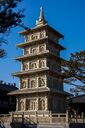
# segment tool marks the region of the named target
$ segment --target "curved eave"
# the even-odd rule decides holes
[[[50,52],[49,56],[55,59],[56,60],[62,60],[64,59],[59,56]]]
[[[23,35],[23,36],[32,32],[36,32],[37,30],[45,28],[46,29],[50,31],[52,31],[57,35],[58,35],[59,38],[64,38],[64,35],[63,35],[58,31],[46,23],[46,24],[39,26],[37,26],[31,29],[25,30],[18,33],[22,35]]]
[[[20,61],[31,58],[35,58],[36,56],[39,57],[40,55],[40,57],[49,53],[49,51],[47,49],[45,52],[37,53],[37,54],[25,55],[16,57],[15,59]]]
[[[62,34],[58,31],[49,25],[47,25],[47,27],[48,31],[52,31],[57,35],[58,35],[59,38],[63,38],[64,40],[64,35]]]
[[[49,89],[46,87],[42,87],[44,88],[40,88],[28,89],[30,88],[26,89],[28,88],[17,90],[18,91],[13,91],[7,94],[10,95],[16,95],[25,94],[29,94],[42,93],[49,92]]]
[[[38,39],[25,42],[15,45],[18,47],[23,48],[26,46],[30,45],[31,43],[31,45],[34,44],[39,43],[43,43],[41,42],[45,40],[49,38],[48,37],[47,35],[46,37]]]
[[[31,69],[27,71],[18,72],[12,73],[12,76],[14,76],[18,77],[23,75],[27,75],[31,74],[29,75],[34,74],[41,73],[45,71],[48,71],[50,69],[48,67],[46,68],[34,69],[35,70]]]
[[[51,92],[54,93],[61,94],[67,97],[68,96],[72,95],[71,94],[65,91],[60,91],[55,89],[51,89]]]
[[[55,42],[54,42],[51,40],[50,43],[55,45],[55,48],[60,50],[64,50],[67,49],[60,44]]]
[[[27,55],[19,56],[15,58],[16,60],[21,61],[26,60],[32,58],[40,57],[48,55],[48,56],[53,57],[57,60],[60,59],[58,60],[62,60],[62,58],[58,56],[57,55],[52,53],[48,51],[45,52],[31,55]]]
[[[38,39],[25,42],[15,45],[18,47],[23,48],[30,45],[36,44],[40,43],[39,44],[46,40],[50,41],[49,42],[50,45],[50,43],[55,45],[56,49],[63,50],[65,50],[65,48],[61,45],[58,43],[52,41],[52,39],[51,41],[47,35],[46,37]]]
[[[49,75],[56,77],[62,77],[62,76],[61,72],[50,70],[49,71]]]
[[[62,77],[62,76],[61,72],[53,71],[54,70],[49,70],[49,68],[44,68],[40,69],[37,69],[33,70],[29,71],[31,70],[20,72],[18,72],[12,73],[13,76],[20,77],[24,75],[29,75],[27,76],[31,75],[38,74],[38,75],[42,73],[48,74],[55,77]]]
[[[65,50],[67,48],[65,48],[59,44],[57,44],[58,49],[61,50]]]
[[[70,96],[70,94],[66,92],[57,90],[55,89],[51,89],[47,87],[42,87],[44,88],[33,88],[31,89],[27,88],[14,91],[8,93],[7,95],[16,95],[29,94],[43,93],[48,93],[52,94],[56,93],[54,94],[60,94],[66,96]]]
[[[19,34],[23,35],[23,36],[32,32],[36,32],[37,30],[45,28],[47,25],[48,24],[43,24],[45,25],[37,26],[39,27],[36,26],[33,28],[19,32]]]

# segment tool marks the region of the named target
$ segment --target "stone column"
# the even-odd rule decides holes
[[[19,78],[19,89],[21,89],[21,78]]]
[[[23,63],[21,63],[21,71],[23,71]]]
[[[38,59],[37,62],[37,68],[39,68],[39,59],[37,58]]]
[[[16,103],[16,111],[20,110],[19,109],[19,105],[18,107],[19,103],[18,97],[17,96]]]
[[[47,76],[45,74],[45,87],[47,87]]]
[[[24,112],[26,109],[26,99],[24,99]]]
[[[29,69],[29,62],[27,63],[28,65],[28,71]]]
[[[45,57],[44,61],[45,63],[45,67],[47,67],[47,59]]]
[[[38,98],[36,98],[36,112],[38,109]]]
[[[39,76],[37,76],[36,79],[37,83],[36,84],[36,88],[40,87],[39,86]]]
[[[49,109],[48,108],[48,101],[47,103],[48,99],[47,101],[47,96],[45,96],[45,110]]]
[[[37,53],[39,53],[40,49],[39,51],[39,45],[38,43],[37,49]]]

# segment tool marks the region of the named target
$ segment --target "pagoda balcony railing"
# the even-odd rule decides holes
[[[41,111],[43,112],[39,112],[36,111],[33,113],[28,112],[24,113],[26,112],[18,113],[20,112],[15,113],[17,112],[12,113],[12,120],[14,123],[19,122],[24,122],[22,123],[28,122],[33,123],[37,123],[44,124],[42,123],[49,124],[59,124],[57,123],[64,124],[66,126],[68,123],[68,117],[67,113],[57,113],[45,112]]]

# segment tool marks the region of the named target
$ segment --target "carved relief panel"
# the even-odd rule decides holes
[[[47,79],[46,75],[41,75],[43,76],[38,76],[30,77],[29,80],[29,84],[28,82],[29,86],[28,88],[32,88],[45,87],[47,86]]]
[[[45,30],[41,30],[41,31],[30,34],[25,36],[25,40],[27,41],[36,40],[42,38],[44,38],[46,35],[46,31]]]
[[[29,66],[28,68],[28,63],[27,62],[23,62],[22,65],[23,72],[24,71],[28,70]]]
[[[36,110],[37,109],[36,106],[37,108],[37,103],[36,99],[26,99],[26,110]]]
[[[44,38],[46,35],[46,31],[44,30],[42,31],[40,31],[40,38]]]
[[[46,66],[46,59],[40,59],[39,62],[39,68],[45,68]]]
[[[24,49],[24,53],[22,54],[27,55],[36,54],[41,53],[46,51],[46,43],[42,43],[44,44],[39,44],[31,46],[29,46],[25,48]]]
[[[19,102],[19,109],[20,111],[24,111],[25,109],[25,100],[24,99],[20,99]]]
[[[44,76],[42,76],[38,78],[38,87],[45,87],[46,85],[46,77]]]
[[[34,69],[38,68],[37,61],[31,61],[30,64],[30,69]]]
[[[41,110],[45,110],[45,99],[43,98],[39,98],[38,103],[38,109]]]
[[[46,49],[46,45],[44,44],[40,44],[39,47],[39,52],[44,52]]]
[[[33,45],[35,46],[31,46],[30,49],[30,54],[37,54],[39,52],[38,49],[38,45]]]
[[[28,85],[28,78],[24,77],[23,76],[20,80],[20,89],[23,89],[27,87]]]
[[[37,77],[33,77],[35,78],[30,78],[29,83],[30,88],[36,88],[37,86]]]
[[[28,48],[24,48],[24,55],[28,55],[27,54],[29,55],[30,53],[30,49]]]
[[[46,58],[41,58],[43,59],[37,59],[29,62],[29,69],[34,69],[41,68],[45,68],[46,66]]]

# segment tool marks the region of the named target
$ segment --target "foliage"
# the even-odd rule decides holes
[[[79,81],[84,85],[85,85],[85,51],[80,51],[82,52],[76,52],[75,54],[71,54],[70,58],[67,62],[66,60],[62,60],[62,76],[63,74],[64,83],[70,84],[76,86],[78,87],[76,88],[80,88],[85,90],[85,86],[74,84],[76,83],[74,82],[78,80]]]
[[[73,81],[78,80],[85,84],[85,51],[80,52],[78,54],[78,52],[74,54],[71,54],[71,56],[69,60],[70,61],[67,61],[63,60],[62,62],[62,66],[63,76],[65,80],[66,78],[68,82],[72,82]]]
[[[23,24],[22,23],[22,18],[24,17],[23,12],[23,10],[15,11],[17,10],[15,10],[18,5],[22,0],[0,0],[0,38],[1,36],[0,41],[0,47],[2,43],[3,44],[2,34],[4,34],[10,31],[10,29],[19,25],[25,28]],[[0,51],[0,57],[3,57],[5,54],[5,50],[1,48]]]

